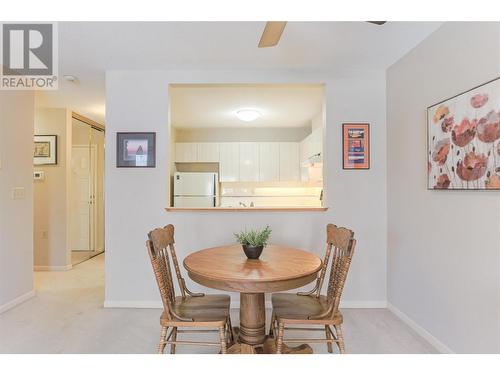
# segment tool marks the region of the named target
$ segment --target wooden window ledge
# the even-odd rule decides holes
[[[328,207],[211,207],[197,208],[175,207],[168,207],[165,211],[172,212],[202,212],[206,211],[223,212],[238,212],[242,211],[249,212],[323,212],[328,210]]]

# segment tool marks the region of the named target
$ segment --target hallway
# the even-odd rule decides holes
[[[159,334],[159,309],[106,309],[102,308],[104,297],[104,253],[78,265],[68,272],[35,272],[36,297],[0,315],[0,353],[155,353]],[[386,309],[343,309],[345,320],[344,330],[348,353],[436,353],[435,349],[428,344],[406,325]],[[217,349],[204,347],[178,347],[178,353],[215,353]],[[313,345],[314,353],[326,353],[326,348],[322,345]],[[234,324],[238,325],[238,314],[235,309],[232,314]],[[203,339],[209,339],[209,334]]]

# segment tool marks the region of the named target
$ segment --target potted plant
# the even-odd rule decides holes
[[[237,240],[241,245],[246,255],[249,259],[258,259],[267,243],[272,232],[268,225],[264,229],[260,230],[248,230],[242,231],[238,234],[236,233],[234,234]]]

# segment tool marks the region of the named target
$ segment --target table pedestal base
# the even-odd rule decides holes
[[[234,336],[238,341],[228,349],[228,354],[272,354],[276,353],[275,340],[271,337],[265,335],[265,297],[264,293],[240,293],[240,327],[234,327]],[[313,354],[312,348],[308,344],[304,344],[297,347],[289,347],[283,344],[283,354]]]
[[[250,345],[239,342],[237,342],[228,348],[227,353],[230,354],[275,354],[276,352],[275,339],[270,336],[266,336],[263,344],[257,345]],[[296,347],[290,347],[285,344],[283,344],[282,354],[313,354],[312,348],[307,344],[303,344]],[[234,337],[238,340],[240,333],[239,327],[234,327]]]
[[[263,344],[266,338],[265,331],[265,297],[264,293],[240,293],[240,321],[239,342],[254,346]]]

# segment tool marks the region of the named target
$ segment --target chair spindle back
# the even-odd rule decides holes
[[[174,226],[170,224],[162,228],[157,228],[148,233],[149,240],[146,243],[161,296],[165,311],[169,311],[169,303],[173,303],[175,299],[175,289],[173,281],[172,270],[170,262],[173,264],[182,297],[185,297],[185,284],[181,274],[174,246]]]
[[[351,262],[355,247],[356,241],[354,238],[354,232],[346,228],[338,227],[333,224],[327,224],[327,245],[328,249],[325,258],[329,258],[331,253],[333,253],[331,264],[331,268],[327,292],[327,301],[332,308],[331,310],[333,315],[338,311],[340,300]]]

